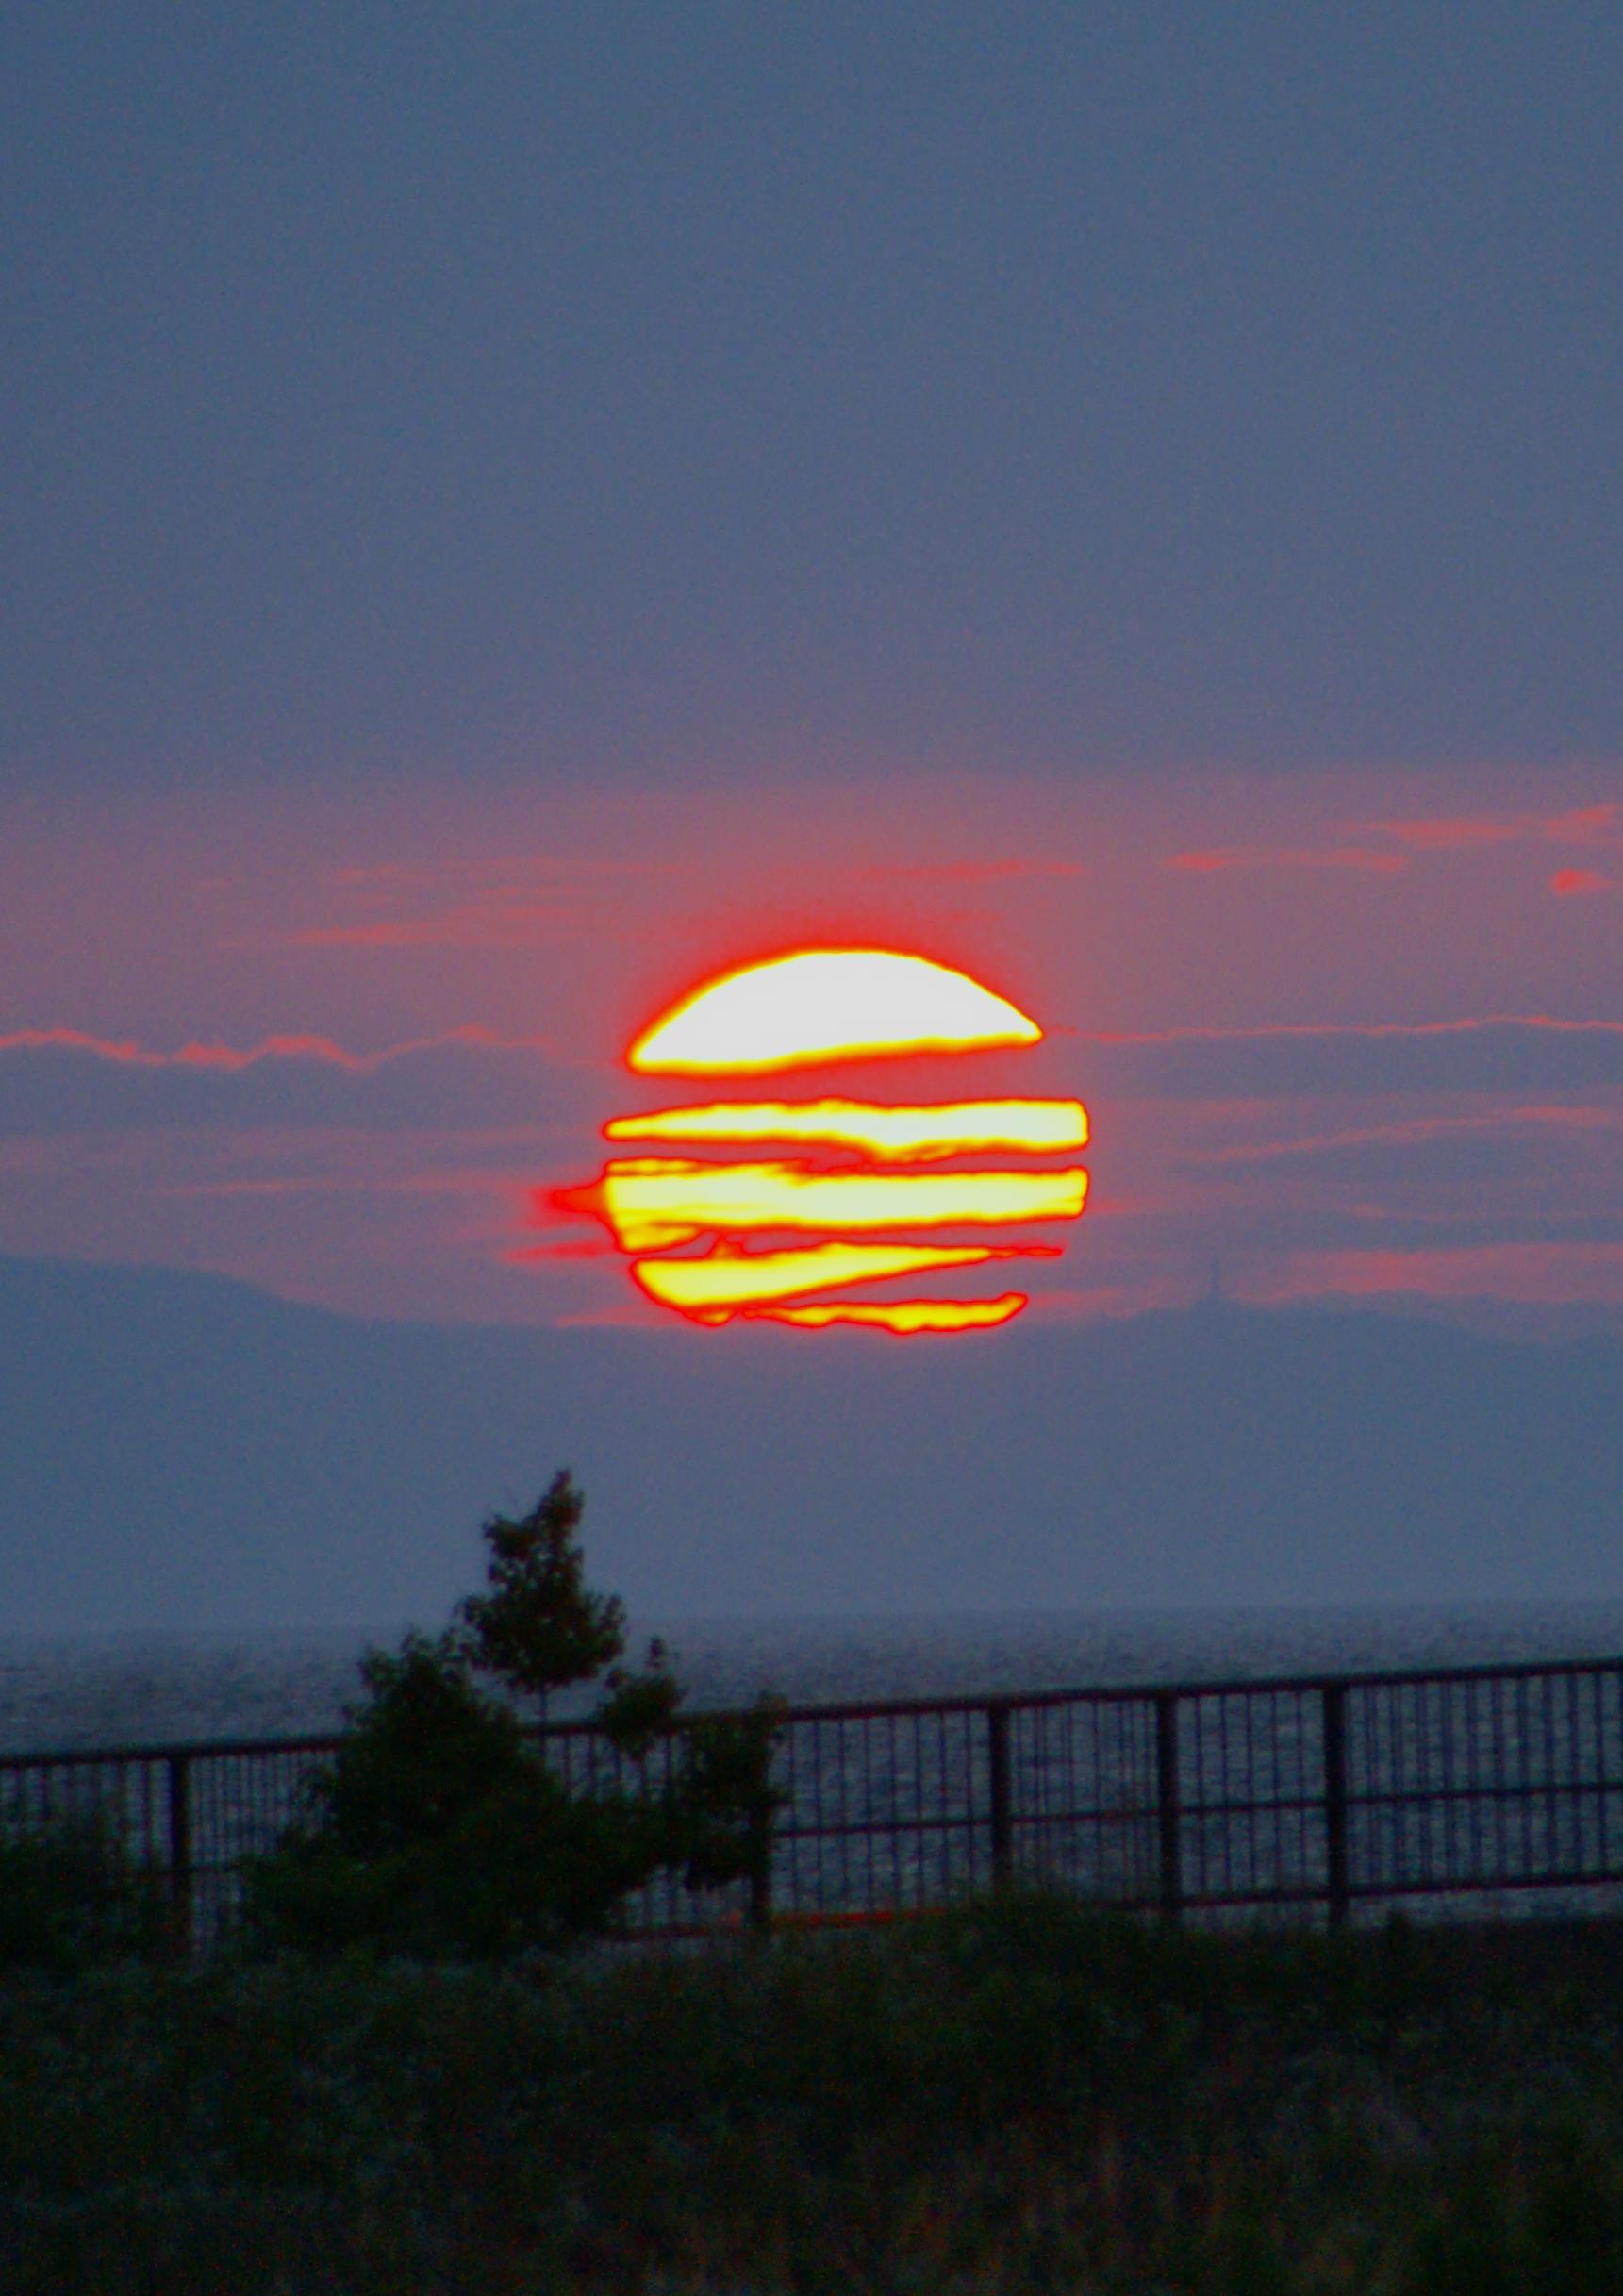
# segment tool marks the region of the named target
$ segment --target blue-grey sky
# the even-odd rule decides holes
[[[1614,1591],[1623,1284],[1623,9],[1597,4],[802,3],[22,0],[0,31],[0,1518],[50,1529],[0,1554],[7,1615],[55,1622],[353,1617],[438,1600],[487,1505],[523,1502],[567,1459],[587,1478],[606,1577],[644,1608],[720,1609]],[[1048,1040],[866,1089],[1076,1095],[1091,1109],[1089,1208],[1031,1269],[1026,1322],[977,1339],[696,1329],[647,1305],[595,1222],[556,1203],[603,1165],[603,1120],[653,1105],[620,1053],[672,999],[734,963],[814,943],[919,951],[1012,996]],[[1213,1265],[1255,1316],[1196,1308]],[[1470,1326],[1343,1317],[1350,1302]]]
[[[5,555],[0,774],[66,803],[129,788],[504,778],[604,786],[806,779],[945,766],[1074,778],[1154,768],[1553,765],[1617,757],[1623,704],[1619,359],[1623,347],[1623,15],[1607,5],[847,5],[209,6],[57,1],[9,10],[0,42]]]
[[[214,1270],[361,1314],[547,1323],[642,1313],[616,1256],[535,1231],[537,1202],[596,1171],[632,1033],[716,970],[800,942],[911,947],[992,982],[1050,1031],[1043,1066],[998,1087],[1077,1095],[1093,1111],[1092,1201],[1044,1310],[1083,1319],[1190,1298],[1217,1254],[1246,1299],[1393,1294],[1536,1326],[1623,1319],[1623,13],[1599,7],[985,5],[75,6],[14,8],[0,29],[0,387],[8,408],[0,658],[0,1251]]]

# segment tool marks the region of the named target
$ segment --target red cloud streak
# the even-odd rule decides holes
[[[1341,868],[1393,874],[1408,866],[1405,854],[1360,847],[1298,848],[1236,846],[1190,851],[1168,857],[1167,866],[1187,872],[1202,873],[1235,868]]]
[[[222,1044],[186,1043],[171,1051],[155,1050],[131,1040],[115,1040],[70,1027],[23,1028],[0,1035],[0,1052],[68,1050],[119,1064],[152,1069],[198,1068],[236,1073],[276,1059],[306,1059],[323,1062],[351,1073],[369,1073],[402,1058],[450,1048],[497,1053],[540,1052],[556,1060],[566,1057],[547,1037],[507,1034],[469,1023],[435,1036],[406,1040],[369,1053],[354,1053],[328,1038],[313,1034],[277,1034],[242,1049]],[[1071,1042],[1116,1046],[1143,1046],[1316,1038],[1376,1039],[1445,1037],[1510,1028],[1566,1035],[1623,1036],[1623,1021],[1565,1019],[1549,1015],[1500,1013],[1421,1023],[1292,1023],[1181,1027],[1140,1032],[1066,1031]]]
[[[1385,821],[1366,825],[1414,847],[1434,850],[1452,850],[1486,844],[1525,841],[1586,844],[1604,842],[1620,833],[1619,816],[1623,809],[1615,801],[1557,814],[1471,815]]]
[[[345,925],[303,927],[287,935],[287,944],[297,948],[483,947],[520,947],[555,936],[577,921],[571,912],[555,906],[512,901],[468,904],[435,915],[389,920],[373,920]]]
[[[1362,1039],[1423,1038],[1467,1034],[1510,1027],[1564,1034],[1623,1036],[1623,1021],[1568,1020],[1547,1015],[1497,1014],[1425,1023],[1277,1023],[1226,1026],[1191,1026],[1147,1032],[1075,1032],[1076,1041],[1116,1045],[1156,1045],[1196,1041],[1238,1041],[1327,1037]]]
[[[246,1049],[221,1044],[187,1043],[171,1052],[154,1051],[129,1040],[111,1040],[69,1027],[27,1028],[0,1035],[0,1052],[58,1049],[77,1052],[118,1064],[151,1069],[193,1068],[238,1072],[267,1062],[285,1059],[313,1059],[352,1073],[368,1073],[414,1054],[459,1047],[496,1052],[553,1050],[541,1038],[505,1038],[493,1031],[470,1025],[434,1037],[406,1040],[370,1054],[352,1053],[326,1037],[306,1034],[272,1036]]]
[[[1189,1166],[1245,1164],[1306,1156],[1366,1145],[1404,1145],[1448,1138],[1531,1128],[1560,1132],[1582,1133],[1623,1129],[1623,1110],[1604,1106],[1518,1105],[1459,1115],[1428,1116],[1290,1139],[1246,1141],[1228,1146],[1184,1150],[1176,1160]]]
[[[1259,1289],[1257,1298],[1275,1300],[1335,1292],[1360,1294],[1406,1293],[1454,1299],[1494,1296],[1533,1304],[1552,1305],[1579,1300],[1623,1303],[1623,1247],[1515,1242],[1423,1250],[1301,1251],[1289,1256],[1283,1279]]]

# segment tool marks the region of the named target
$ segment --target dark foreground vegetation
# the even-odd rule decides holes
[[[127,1961],[61,1978],[15,1969],[0,1985],[0,2282],[12,2296],[69,2290],[174,2296],[568,2296],[590,2290],[710,2296],[986,2291],[1438,2296],[1611,2296],[1623,2285],[1623,1934],[1611,1923],[1371,1933],[1339,1940],[1172,1935],[1039,1899],[978,1904],[880,1934],[734,1942],[694,1954],[534,1955],[503,1966],[280,1958],[188,1968]]]
[[[1004,1895],[878,1931],[734,1936],[690,1951],[610,1941],[623,1895],[663,1868],[704,1889],[757,1876],[770,1837],[773,1710],[691,1723],[660,1649],[626,1672],[621,1606],[585,1589],[575,1537],[581,1496],[564,1474],[526,1517],[488,1523],[488,1592],[460,1604],[446,1633],[368,1655],[348,1733],[284,1841],[250,1871],[240,1917],[210,1958],[184,1960],[163,1876],[129,1863],[116,1827],[90,1812],[0,1838],[0,2291],[14,2296],[1620,2296],[1623,2277],[1623,1922],[1283,1936],[1182,1933],[1051,1898]],[[633,1757],[623,1790],[567,1791],[521,1726],[525,1701],[602,1676],[598,1727]]]

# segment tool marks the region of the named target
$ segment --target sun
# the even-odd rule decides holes
[[[1031,1044],[1041,1040],[1041,1028],[1013,1005],[960,972],[919,956],[873,948],[798,949],[719,976],[669,1008],[628,1048],[627,1064],[641,1073],[737,1073],[928,1051],[962,1051]]]
[[[846,1299],[843,1289],[1059,1254],[1039,1231],[1078,1218],[1086,1205],[1087,1171],[1065,1159],[1088,1140],[1088,1118],[1080,1101],[1010,1098],[926,1102],[828,1098],[701,1102],[609,1119],[605,1138],[641,1145],[642,1153],[613,1156],[591,1183],[545,1195],[542,1209],[589,1214],[606,1228],[645,1299],[699,1325],[770,1321],[803,1329],[877,1328],[903,1337],[999,1328],[1028,1306],[1024,1291],[975,1298]],[[1034,1019],[967,973],[904,950],[800,947],[711,978],[662,1012],[628,1047],[627,1067],[641,1074],[758,1074],[855,1060],[969,1055],[1036,1044],[1044,1033]],[[671,1147],[735,1151],[719,1155],[670,1154]]]

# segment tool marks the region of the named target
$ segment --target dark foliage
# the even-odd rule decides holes
[[[459,1604],[455,1626],[434,1639],[412,1631],[394,1654],[373,1649],[361,1662],[367,1698],[345,1710],[350,1728],[339,1754],[312,1779],[307,1814],[270,1856],[248,1864],[239,1936],[248,1947],[485,1959],[552,1948],[611,1925],[622,1900],[664,1868],[678,1870],[692,1888],[711,1888],[762,1871],[778,1796],[769,1778],[775,1716],[770,1702],[750,1716],[680,1721],[681,1689],[657,1641],[638,1672],[620,1667],[624,1621],[621,1604],[588,1590],[575,1535],[584,1504],[569,1474],[559,1474],[522,1522],[497,1516],[486,1525],[490,1591]],[[480,1685],[477,1674],[532,1698],[607,1669],[594,1724],[628,1765],[625,1781],[575,1791],[562,1782],[511,1705]],[[674,1760],[641,1769],[643,1759],[663,1737],[673,1737]]]
[[[495,1968],[311,1962],[93,1972],[69,1987],[15,1975],[0,1988],[0,2254],[6,2295],[395,2296],[404,2289],[490,2296],[1615,2296],[1623,2284],[1623,1933],[1615,1922],[1306,1936],[1168,1933],[1059,1901],[1005,1898],[869,1934],[778,1938],[766,1953],[714,1942],[695,1955],[633,1953]]]
[[[170,1949],[172,1927],[165,1878],[131,1860],[115,1822],[100,1813],[88,1812],[12,1828],[0,1840],[0,1972],[29,1969],[66,1978],[102,1963],[158,1957]]]
[[[497,1514],[485,1524],[490,1593],[465,1598],[455,1613],[468,1623],[464,1646],[471,1662],[520,1690],[542,1698],[551,1690],[591,1678],[619,1659],[624,1643],[624,1610],[618,1597],[594,1595],[584,1585],[584,1559],[575,1536],[584,1509],[584,1496],[566,1469],[556,1474],[529,1515],[516,1521]]]

